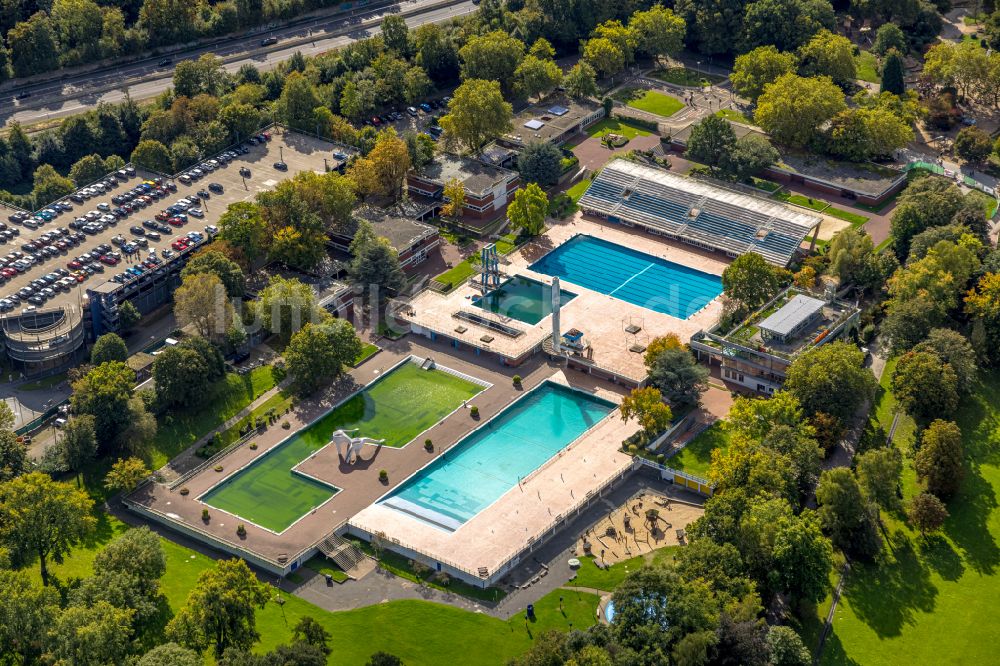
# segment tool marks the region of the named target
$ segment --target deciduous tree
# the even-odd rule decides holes
[[[535,183],[529,183],[527,186],[517,191],[508,207],[508,214],[512,228],[521,230],[531,236],[535,236],[544,231],[545,220],[548,210],[548,198],[544,191]]]
[[[183,269],[181,273],[182,279],[190,275],[203,274],[212,274],[219,278],[225,289],[227,296],[231,297],[241,297],[244,292],[246,279],[240,266],[218,251],[208,249],[195,255]]]
[[[537,183],[543,186],[553,185],[557,182],[561,173],[561,166],[562,154],[558,147],[550,142],[533,141],[527,144],[518,157],[518,169],[523,180],[528,183]]]
[[[596,82],[596,74],[592,66],[585,61],[579,61],[567,72],[563,79],[563,85],[568,95],[575,99],[582,99],[594,97],[598,94],[598,90]]]
[[[0,484],[0,537],[12,552],[27,562],[38,559],[43,586],[49,584],[48,564],[50,560],[60,563],[73,546],[93,531],[96,522],[91,513],[93,503],[86,493],[67,484],[53,481],[47,474],[32,472]]]
[[[930,493],[923,492],[913,497],[907,505],[907,516],[911,524],[920,531],[921,535],[926,538],[927,534],[938,531],[947,519],[949,515],[945,506],[938,497]]]
[[[920,447],[917,452],[914,463],[918,478],[925,483],[928,491],[943,500],[949,499],[957,493],[964,477],[964,452],[961,429],[953,422],[936,419],[920,434]]]
[[[95,342],[91,352],[90,361],[92,365],[96,366],[106,362],[113,361],[126,362],[129,355],[127,347],[121,337],[114,333],[108,333],[99,337]]]
[[[806,78],[791,74],[785,74],[765,86],[754,115],[755,121],[780,143],[798,147],[806,145],[814,136],[819,126],[846,108],[843,92],[828,75]]]
[[[339,376],[344,366],[352,363],[361,353],[362,345],[350,323],[339,319],[333,319],[322,324],[307,324],[292,336],[284,354],[289,374],[293,377],[299,392],[303,394],[309,394],[315,391],[321,384]]]
[[[895,398],[903,409],[916,420],[926,422],[941,415],[952,414],[958,405],[958,378],[951,366],[932,353],[912,351],[903,355],[898,361],[891,378],[891,385]]]
[[[824,412],[845,421],[850,420],[861,405],[874,397],[877,384],[873,374],[864,366],[864,354],[854,345],[848,342],[836,341],[812,349],[795,360],[789,368],[784,388],[795,396],[807,413]]]
[[[220,237],[239,249],[250,263],[264,256],[268,242],[268,232],[266,224],[257,205],[251,202],[237,202],[229,205],[219,220],[220,232]]]
[[[135,380],[135,372],[123,362],[110,361],[93,368],[83,377],[72,384],[71,404],[74,414],[92,414],[95,418],[95,428],[99,445],[103,450],[107,450],[128,426],[130,416],[128,405]]]
[[[764,45],[736,57],[733,70],[729,77],[735,91],[742,96],[754,101],[763,93],[765,86],[772,83],[782,76],[795,72],[797,65],[797,58],[793,53],[781,52],[772,45]]]
[[[140,482],[149,477],[151,473],[142,460],[134,457],[118,459],[112,466],[105,478],[104,484],[107,489],[116,492],[130,492],[136,488]]]
[[[57,589],[33,584],[27,572],[1,568],[0,573],[0,618],[4,618],[0,625],[0,658],[14,664],[37,664],[45,645],[47,635],[60,613],[60,598]]]
[[[130,161],[137,165],[159,173],[172,173],[172,157],[167,147],[160,142],[155,140],[146,139],[139,142],[131,154]]]
[[[174,291],[174,312],[180,326],[193,325],[200,335],[208,339],[221,340],[234,321],[234,309],[228,298],[225,285],[214,272],[188,274],[183,279],[181,285]]]
[[[562,71],[554,61],[541,59],[530,54],[522,60],[515,71],[518,89],[525,97],[529,98],[537,96],[542,97],[558,85],[562,79]]]
[[[741,302],[751,309],[756,309],[775,296],[783,285],[785,278],[776,268],[767,263],[761,255],[753,252],[749,252],[742,255],[732,262],[724,271],[722,275],[722,282],[726,295]]]
[[[620,413],[623,420],[636,419],[647,437],[655,436],[668,428],[673,417],[671,410],[663,401],[660,391],[655,387],[636,388],[628,395],[623,398],[619,408]]]
[[[493,82],[502,82],[505,89],[509,91],[513,85],[515,71],[524,56],[525,46],[523,42],[508,33],[498,30],[470,38],[458,53],[462,61],[462,77],[464,81],[477,80],[485,80]]]
[[[825,471],[821,474],[816,491],[816,498],[819,505],[818,513],[825,531],[829,534],[834,545],[847,552],[862,559],[871,559],[881,550],[881,540],[878,535],[873,512],[863,495],[857,480],[849,468],[840,467]]]
[[[686,31],[686,25],[683,18],[674,14],[672,10],[657,4],[646,11],[637,11],[631,16],[628,26],[633,33],[637,44],[637,50],[655,60],[661,57],[674,55],[681,50]]]
[[[440,123],[445,132],[445,143],[460,144],[472,152],[478,152],[487,142],[509,130],[511,126],[512,108],[504,99],[498,82],[476,79],[467,79],[455,90],[453,98],[449,103],[449,113],[440,119]]]
[[[847,86],[853,84],[856,77],[856,64],[854,58],[854,46],[847,38],[833,33],[828,30],[821,30],[799,49],[800,71],[807,76],[825,76],[829,77],[840,86]]]

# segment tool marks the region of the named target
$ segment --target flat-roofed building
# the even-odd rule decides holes
[[[457,180],[463,184],[465,191],[465,199],[463,207],[463,217],[479,220],[490,220],[499,216],[521,185],[519,174],[510,170],[487,164],[477,159],[445,153],[437,156],[433,161],[417,170],[411,170],[407,177],[407,186],[410,194],[417,197],[424,197],[437,202],[447,201],[444,192],[445,185],[453,180]]]
[[[499,142],[519,149],[532,142],[551,142],[557,145],[561,145],[606,116],[604,106],[589,100],[573,100],[564,95],[554,95],[519,112],[512,121],[512,130],[499,138]]]
[[[405,269],[414,267],[421,263],[439,247],[441,241],[439,231],[436,227],[414,219],[410,214],[420,214],[426,207],[416,205],[414,202],[396,204],[389,209],[365,205],[356,208],[353,213],[356,220],[366,220],[372,225],[377,235],[387,239],[392,247],[396,250],[401,266]],[[330,234],[330,242],[336,249],[347,252],[354,235],[356,228],[351,233],[343,232]]]

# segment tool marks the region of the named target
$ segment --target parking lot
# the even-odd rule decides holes
[[[216,225],[230,203],[253,199],[258,192],[273,189],[276,184],[300,171],[311,170],[322,173],[327,166],[335,166],[332,144],[300,134],[285,134],[277,130],[271,132],[272,139],[259,145],[244,144],[248,151],[189,184],[178,179],[161,181],[164,188],[171,182],[176,189],[108,225],[95,233],[70,228],[70,223],[91,213],[92,218],[108,220],[111,210],[119,207],[112,199],[155,177],[140,170],[126,178],[110,178],[118,185],[79,204],[63,199],[72,207],[35,229],[9,221],[6,208],[4,223],[19,230],[20,235],[0,246],[1,263],[14,263],[12,253],[28,254],[22,247],[49,234],[53,237],[46,245],[54,248],[60,240],[66,247],[28,267],[25,271],[4,279],[0,287],[0,301],[11,298],[13,305],[5,305],[7,312],[19,312],[31,307],[46,309],[72,304],[82,306],[86,289],[131,271],[137,273],[152,269],[198,247],[200,241],[185,249],[176,242],[192,231],[207,239],[207,228]],[[203,217],[178,215],[171,225],[162,220],[155,231],[160,237],[150,239],[148,235],[157,215],[184,198],[193,196],[204,190],[210,196],[187,208],[201,208]],[[92,254],[90,260],[70,264],[86,253]],[[221,192],[209,192],[209,184],[221,185]],[[83,239],[75,245],[67,241],[67,235]],[[120,241],[117,236],[136,246],[133,252]],[[20,292],[27,295],[14,302],[11,296]],[[286,171],[274,166],[280,160],[287,165]],[[67,232],[57,236],[51,233],[57,228]],[[248,176],[241,176],[241,168],[247,169]],[[145,247],[137,246],[145,238]]]

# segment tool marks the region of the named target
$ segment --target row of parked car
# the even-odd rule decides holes
[[[224,166],[241,155],[246,154],[249,150],[248,145],[243,144],[231,150],[226,151],[213,158],[206,161],[178,176],[178,180],[187,185],[197,180]],[[271,139],[271,133],[265,132],[249,139],[250,144],[262,143]]]

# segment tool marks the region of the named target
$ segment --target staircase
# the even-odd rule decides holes
[[[328,558],[332,560],[340,569],[349,574],[363,562],[366,556],[352,543],[335,534],[331,534],[317,545],[318,549]]]
[[[432,358],[428,358],[423,361],[420,367],[425,370],[434,369],[436,364]]]

